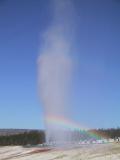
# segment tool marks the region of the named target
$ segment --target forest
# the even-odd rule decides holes
[[[1,135],[0,138],[0,146],[4,146],[15,145],[22,145],[22,146],[30,144],[31,145],[41,144],[45,142],[45,135],[44,131],[29,131],[31,132],[26,132],[18,134],[12,135]]]
[[[0,146],[18,145],[24,146],[27,145],[34,145],[41,144],[45,143],[45,133],[44,129],[43,131],[35,130],[37,131],[31,131],[17,134],[11,135],[0,135]],[[120,138],[120,128],[113,128],[109,129],[95,129],[87,131],[82,130],[66,131],[68,135],[69,138],[69,135],[72,135],[72,139],[73,141],[88,140],[95,139],[94,134],[97,135],[99,135],[99,139],[101,136],[101,139],[105,137],[106,138],[118,139],[119,136]]]

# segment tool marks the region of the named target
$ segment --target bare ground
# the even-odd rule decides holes
[[[66,149],[68,148],[59,149],[41,148],[35,147],[37,148],[26,148],[18,146],[12,147],[0,147],[0,160],[120,160],[120,144],[118,143],[110,143],[108,144],[96,144],[82,145],[78,147],[72,148]]]

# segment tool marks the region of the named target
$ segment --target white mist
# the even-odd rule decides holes
[[[64,133],[64,128],[49,121],[49,116],[63,117],[67,118],[69,110],[68,106],[67,99],[69,95],[69,90],[71,77],[72,69],[72,60],[70,55],[72,42],[71,44],[71,38],[73,33],[72,22],[70,19],[72,18],[71,15],[73,15],[73,8],[71,2],[68,0],[61,0],[57,1],[53,0],[52,2],[53,12],[53,22],[52,24],[44,34],[43,37],[43,42],[44,42],[41,50],[38,62],[39,78],[39,84],[40,98],[44,107],[45,120],[46,130],[46,139],[48,144],[51,140],[54,141],[65,141],[66,137]]]

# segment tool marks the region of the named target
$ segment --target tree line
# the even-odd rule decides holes
[[[31,132],[26,132],[18,134],[12,135],[4,135],[0,136],[0,146],[16,145],[22,145],[22,146],[30,144],[28,145],[34,145],[41,144],[45,142],[45,132],[43,131],[29,131]]]
[[[89,139],[93,140],[100,139],[106,138],[104,139],[109,139],[120,140],[120,128],[110,128],[108,129],[94,129],[86,131],[84,130],[77,131],[77,130],[73,132],[73,135],[74,139],[79,140],[79,139],[82,140],[91,140]]]
[[[106,129],[102,129],[94,130],[99,133],[100,133],[100,135],[104,137],[108,137],[114,139],[118,138],[119,136],[120,138],[120,128],[119,127],[117,128],[112,128]]]
[[[30,145],[34,145],[41,144],[45,143],[45,139],[46,139],[45,135],[45,131],[41,131],[37,130],[39,131],[31,131],[17,134],[11,135],[0,135],[0,146],[18,145],[23,145],[21,146]],[[84,140],[88,140],[94,138],[93,134],[91,134],[89,133],[94,133],[94,134],[99,135],[99,139],[101,135],[101,140],[104,136],[106,138],[110,138],[115,139],[119,137],[120,137],[120,128],[112,128],[110,129],[95,129],[87,131],[82,130],[66,131],[68,136],[67,135],[68,139],[68,142],[70,139],[74,141]],[[71,136],[72,134],[72,138]]]

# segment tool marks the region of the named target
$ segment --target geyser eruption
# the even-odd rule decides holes
[[[67,101],[68,97],[69,90],[72,70],[72,60],[70,55],[71,49],[71,41],[73,33],[73,28],[72,24],[73,24],[71,20],[73,16],[73,8],[71,2],[68,0],[54,0],[52,1],[53,13],[53,22],[52,24],[44,34],[43,37],[43,42],[44,42],[41,50],[38,62],[39,78],[39,83],[40,97],[44,107],[45,120],[46,130],[46,139],[47,143],[54,142],[60,142],[66,141],[67,136],[66,133],[64,126],[54,123],[49,120],[49,117],[55,116],[58,117],[63,117],[67,118],[69,109]]]
[[[58,134],[60,133],[57,133],[57,135],[55,130],[64,129],[60,127],[62,126],[58,126],[52,122],[49,121],[49,117],[52,116],[56,116],[60,117],[67,116],[66,110],[67,104],[65,98],[66,98],[67,90],[67,86],[69,81],[70,67],[70,62],[71,64],[70,58],[66,54],[59,52],[61,50],[62,52],[61,47],[57,49],[59,50],[56,49],[55,53],[54,50],[49,53],[47,53],[47,52],[40,56],[40,82],[41,94],[45,112],[45,117],[47,133],[47,140],[48,142],[51,138],[51,134],[55,141],[56,141],[59,135]],[[54,133],[54,137],[53,135]]]

